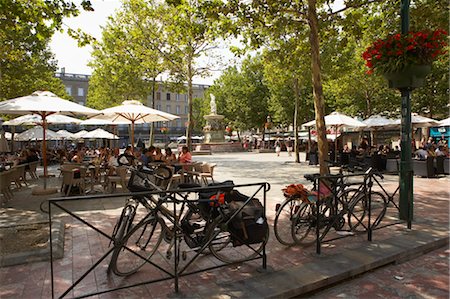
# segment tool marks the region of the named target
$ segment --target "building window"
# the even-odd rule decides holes
[[[177,118],[176,123],[177,128],[181,128],[181,119],[178,119]]]
[[[176,101],[180,101],[180,94],[176,94],[175,97],[176,97]]]
[[[161,92],[157,92],[156,95],[156,100],[161,100]]]
[[[67,94],[71,96],[72,94],[72,87],[70,86],[66,86],[65,90],[66,89]]]
[[[176,108],[176,114],[180,114],[181,112],[181,110],[180,105],[177,105]]]
[[[171,113],[171,106],[170,105],[166,105],[166,111],[167,113]]]
[[[166,96],[166,100],[169,101],[171,100],[171,96],[170,93],[167,93]]]
[[[156,109],[161,111],[161,104],[157,104],[156,107]]]
[[[185,107],[185,114],[188,114],[189,113],[189,109],[188,108],[190,107],[186,106]]]
[[[187,104],[188,100],[188,95],[186,94],[185,93],[184,98],[184,99]]]
[[[77,93],[77,95],[82,97],[83,95],[84,97],[84,88],[78,88]]]

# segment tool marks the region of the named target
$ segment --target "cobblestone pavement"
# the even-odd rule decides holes
[[[389,298],[448,298],[448,251],[441,249],[403,264],[389,266],[356,278],[357,283],[353,285],[353,280],[324,291],[324,293],[308,294],[317,298],[329,297],[350,298],[374,298],[383,296]],[[292,183],[301,183],[308,184],[303,177],[304,173],[318,173],[318,167],[312,167],[303,162],[299,164],[293,163],[293,158],[284,153],[279,157],[274,154],[238,153],[207,156],[194,156],[195,160],[218,163],[213,174],[217,181],[231,179],[237,184],[268,182],[272,185],[267,195],[267,216],[271,225],[273,222],[275,205],[283,200],[281,188]],[[57,297],[108,250],[109,241],[100,234],[88,228],[72,218],[59,215],[66,223],[65,256],[55,262],[55,291]],[[433,179],[415,178],[414,185],[415,207],[415,219],[412,229],[431,230],[437,228],[448,232],[449,216],[449,176]],[[50,267],[48,262],[36,263],[0,268],[0,298],[51,298]],[[271,229],[271,236],[267,246],[268,266],[274,271],[294,267],[321,257],[335,254],[347,248],[357,248],[358,244],[367,243],[365,234],[325,243],[320,257],[315,253],[314,248],[286,247],[277,242]],[[231,266],[182,277],[180,283],[181,296],[185,298],[199,298],[197,294],[205,290],[220,288],[221,284],[259,276],[260,260],[236,266]],[[128,285],[134,283],[163,277],[162,273],[149,265],[145,265],[140,271],[131,277],[123,278],[107,274],[109,256],[77,286],[67,297],[71,297]],[[124,202],[124,198],[104,199],[74,201],[66,205],[69,209],[106,232],[110,235]],[[39,212],[39,204],[45,197],[31,196],[30,188],[38,183],[32,181],[30,186],[15,194],[15,198],[4,208],[0,209],[0,226],[13,222],[35,221],[47,217]],[[172,279],[161,282],[95,296],[99,298],[160,298],[173,297],[174,284]],[[381,240],[400,234],[406,229],[404,223],[374,231],[374,240]],[[387,176],[379,183],[392,194],[398,184],[398,176]],[[202,257],[196,261],[191,270],[195,271],[206,266],[216,265],[217,261],[207,256]],[[386,223],[396,223],[397,213],[395,208],[389,207]],[[161,261],[167,267],[171,268],[174,262],[161,257]],[[48,184],[58,186],[58,178],[53,178]],[[245,188],[244,193],[249,194],[249,190]],[[415,267],[417,261],[421,267]]]

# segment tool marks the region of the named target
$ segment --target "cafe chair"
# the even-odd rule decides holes
[[[201,181],[203,185],[208,185],[208,179],[211,179],[211,182],[214,183],[213,172],[217,164],[213,163],[206,163],[202,165],[202,171],[199,175]]]
[[[40,162],[39,161],[35,161],[28,164],[29,166],[30,167],[26,169],[25,172],[28,173],[31,179],[38,179],[37,172],[36,174],[37,167]]]
[[[116,175],[108,175],[105,180],[105,189],[110,193],[111,193],[116,190],[117,184],[120,184],[124,193],[127,189],[127,167],[125,166],[120,166],[115,169]]]
[[[69,196],[73,187],[77,187],[81,196],[85,194],[86,184],[85,185],[86,175],[87,169],[84,167],[78,167],[80,168],[66,169],[61,169],[61,171],[63,179],[60,191],[66,195],[64,196]]]

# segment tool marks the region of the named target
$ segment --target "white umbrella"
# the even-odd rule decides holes
[[[382,128],[388,129],[399,126],[399,124],[394,120],[383,117],[379,115],[373,115],[363,121],[367,126],[368,130],[369,128],[371,132],[371,137],[372,145],[374,145],[375,137],[375,131],[377,131],[380,129],[384,129]]]
[[[41,140],[45,139],[44,138],[44,131],[42,127],[40,126],[36,126],[23,132],[17,135],[15,139],[19,141]],[[62,138],[55,132],[51,130],[47,129],[45,133],[45,136],[46,140],[58,140]]]
[[[90,139],[119,139],[119,137],[111,133],[100,128],[96,129],[87,133],[83,136],[83,138]]]
[[[366,123],[367,128],[375,128],[373,129],[380,128],[391,127],[396,126],[398,125],[396,121],[396,120],[389,119],[381,116],[379,115],[373,115],[366,119],[367,120],[362,121],[365,125]]]
[[[450,126],[450,117],[448,118],[447,118],[443,120],[439,121],[439,125],[440,127],[445,126]]]
[[[1,131],[0,140],[0,152],[7,152],[11,151],[9,149],[8,143],[5,136],[5,132],[3,131]]]
[[[325,125],[328,126],[341,126],[358,128],[367,127],[364,123],[339,112],[332,112],[332,113],[326,116],[325,117]],[[302,126],[307,127],[312,127],[316,125],[315,119],[311,121],[303,124]]]
[[[0,113],[11,114],[28,114],[32,113],[40,115],[42,119],[43,135],[42,150],[44,169],[44,177],[47,177],[47,167],[46,144],[46,138],[45,136],[47,124],[47,118],[48,116],[56,113],[68,115],[75,115],[79,114],[86,115],[95,115],[101,113],[94,109],[86,107],[70,101],[63,99],[48,91],[36,91],[30,95],[16,98],[0,102]],[[44,189],[46,183],[44,180]]]
[[[42,119],[41,115],[35,114],[27,114],[29,115],[24,115],[10,120],[3,123],[3,125],[11,126],[28,125],[42,125]],[[80,119],[75,118],[64,115],[56,114],[50,114],[46,119],[47,124],[78,124],[82,122]]]
[[[325,125],[328,126],[334,126],[335,128],[335,139],[337,139],[338,135],[338,127],[345,127],[362,128],[367,126],[364,123],[339,112],[332,112],[332,113],[326,116],[325,117]],[[315,120],[313,120],[302,125],[302,126],[310,128],[311,127],[315,126],[316,124]],[[337,142],[335,142],[335,159],[337,159]]]
[[[134,148],[134,125],[142,123],[150,123],[160,121],[170,121],[179,118],[178,116],[164,112],[145,106],[141,102],[132,100],[133,101],[124,101],[121,105],[99,111],[103,114],[94,118],[97,120],[101,120],[110,121],[115,124],[123,124],[125,121],[127,124],[131,124],[131,144]]]
[[[56,132],[61,138],[62,139],[74,140],[77,138],[75,138],[73,133],[69,132],[66,130],[60,130]]]
[[[81,139],[85,138],[84,136],[89,132],[85,130],[82,130],[78,132],[73,134],[73,137],[76,139]]]
[[[439,122],[433,119],[419,115],[416,113],[412,113],[411,116],[411,122],[414,127],[428,127],[439,126]],[[400,125],[401,123],[401,119],[397,119],[399,120],[396,120],[396,124]]]

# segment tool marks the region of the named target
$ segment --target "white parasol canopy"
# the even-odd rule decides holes
[[[353,127],[358,128],[367,127],[364,123],[339,112],[332,112],[332,113],[326,116],[325,117],[325,125],[328,126],[338,126]],[[311,121],[303,124],[302,125],[302,126],[307,127],[312,127],[316,125],[315,119]]]
[[[73,133],[69,132],[66,130],[60,130],[56,132],[61,138],[62,139],[75,140],[76,138]]]
[[[439,122],[436,120],[426,117],[420,115],[416,113],[412,113],[411,116],[411,122],[414,127],[428,127],[439,126]],[[401,119],[397,119],[399,120],[396,120],[396,124],[400,125],[401,123]]]
[[[147,107],[138,101],[132,100],[130,101],[124,101],[121,105],[99,111],[103,114],[89,120],[92,121],[110,121],[114,124],[131,124],[131,144],[134,148],[134,125],[142,123],[150,123],[160,121],[170,121],[179,118],[178,116]]]
[[[370,128],[376,129],[381,128],[398,126],[398,124],[395,120],[389,119],[379,115],[373,115],[362,122],[366,124],[367,128],[372,129]]]
[[[35,114],[28,114],[10,120],[3,123],[3,125],[11,126],[30,125],[42,124],[42,119],[41,115]],[[56,114],[50,114],[46,119],[47,124],[78,124],[82,121],[79,119],[64,115]]]
[[[439,125],[440,127],[445,126],[450,126],[450,117],[448,118],[447,118],[443,120],[439,121]]]
[[[88,139],[119,139],[119,137],[111,133],[100,128],[99,128],[84,134],[83,138]]]
[[[39,140],[43,140],[44,136],[43,128],[40,126],[36,126],[19,134],[15,137],[16,140],[21,141],[27,141],[34,140],[32,141]],[[47,129],[46,132],[46,140],[59,140],[60,136],[55,132],[51,130]]]
[[[76,133],[73,133],[73,137],[76,139],[80,139],[85,138],[84,136],[89,132],[85,130],[82,130]]]
[[[44,178],[47,178],[46,133],[47,122],[46,118],[50,115],[56,113],[68,115],[75,115],[79,114],[84,115],[96,115],[100,113],[98,110],[92,109],[67,100],[63,99],[48,91],[35,91],[30,95],[16,98],[0,102],[0,113],[11,114],[28,114],[33,113],[38,114],[42,117],[43,137],[42,147],[44,171]],[[44,190],[46,187],[46,181],[44,181]]]

